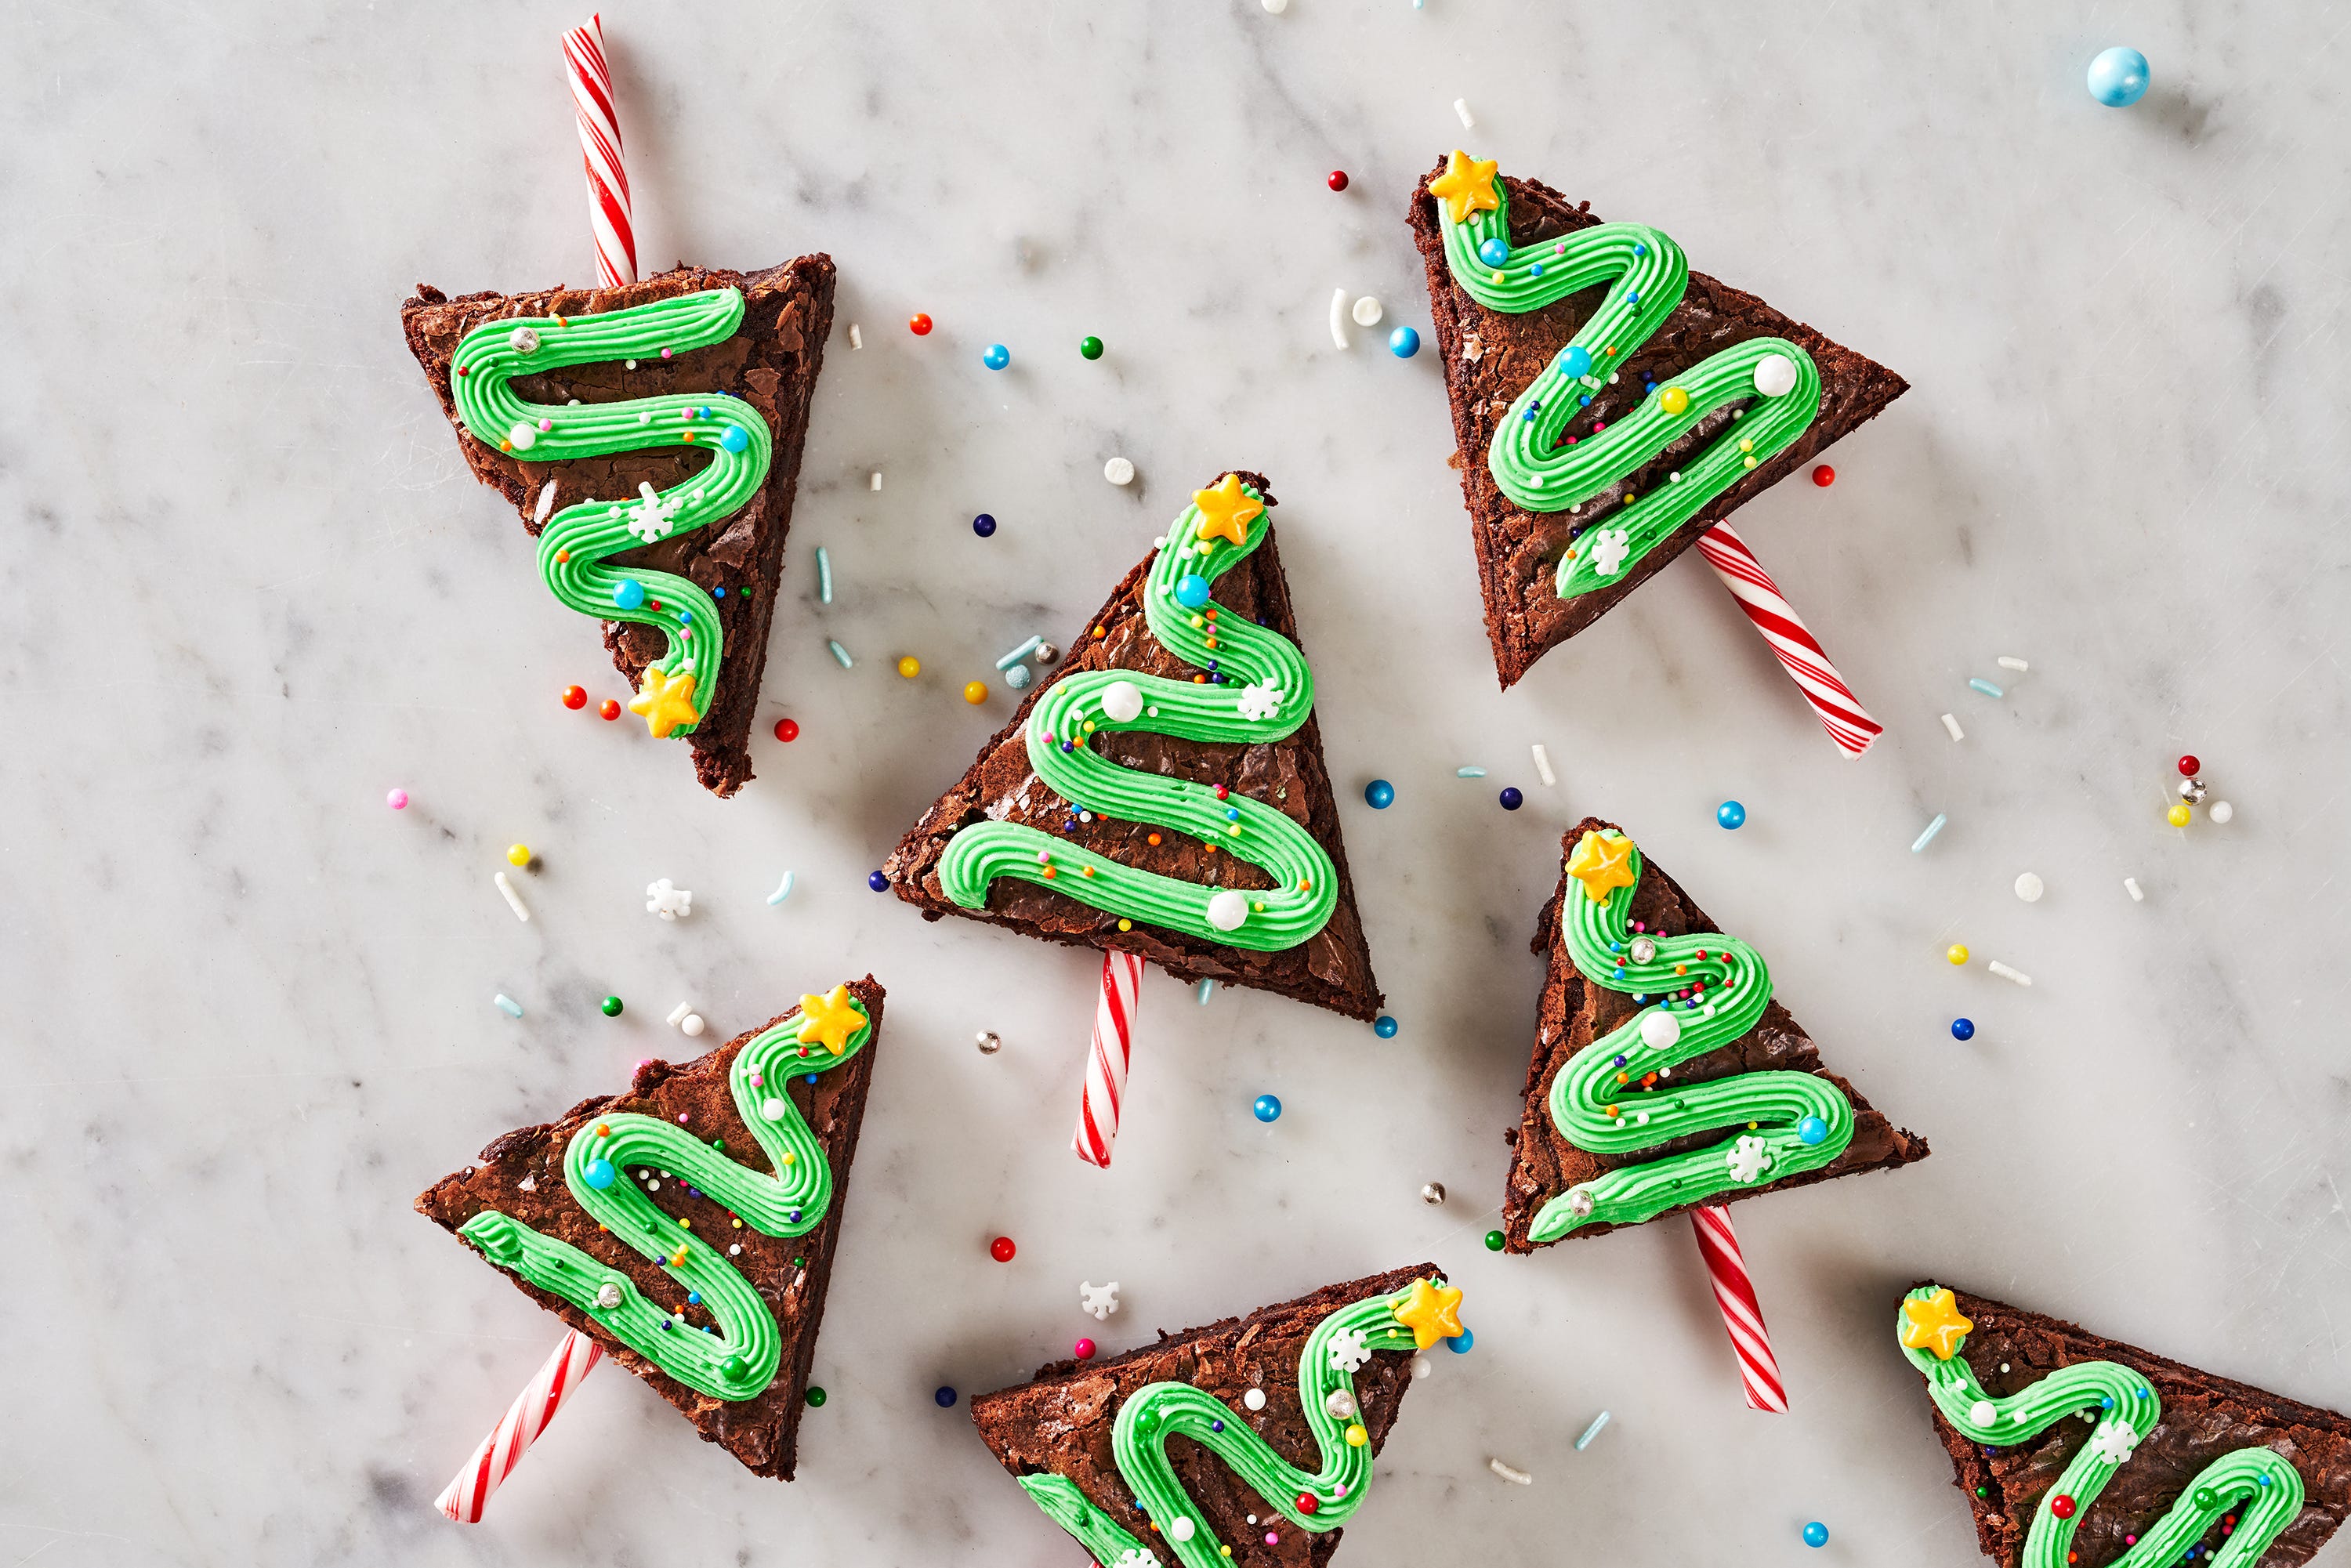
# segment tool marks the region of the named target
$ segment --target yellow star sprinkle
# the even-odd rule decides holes
[[[1904,1301],[1900,1342],[1905,1347],[1930,1351],[1938,1360],[1948,1361],[1957,1354],[1962,1339],[1975,1325],[1958,1311],[1954,1291],[1941,1288],[1926,1300],[1908,1299]]]
[[[1459,225],[1474,211],[1498,211],[1500,203],[1495,188],[1499,161],[1476,161],[1458,149],[1450,153],[1447,171],[1429,181],[1428,193],[1447,203],[1452,221]]]
[[[639,692],[627,705],[630,711],[644,716],[653,737],[667,737],[679,725],[693,725],[699,719],[692,702],[696,678],[691,672],[673,675],[657,665],[647,665]]]
[[[1566,862],[1566,873],[1581,883],[1587,896],[1594,903],[1605,903],[1612,888],[1634,886],[1635,879],[1630,864],[1634,846],[1631,841],[1619,835],[1606,836],[1596,831],[1587,831]]]
[[[1425,1350],[1441,1339],[1458,1337],[1464,1332],[1458,1310],[1463,1294],[1460,1289],[1420,1280],[1414,1282],[1409,1301],[1395,1312],[1397,1320],[1413,1331],[1416,1347]]]
[[[1247,524],[1264,512],[1262,502],[1243,493],[1238,476],[1228,473],[1215,488],[1195,492],[1192,500],[1202,515],[1196,536],[1203,539],[1222,536],[1237,547],[1247,545]]]
[[[839,984],[826,996],[804,994],[799,998],[803,1019],[798,1038],[802,1044],[821,1043],[836,1057],[844,1052],[851,1038],[866,1024],[866,1017],[855,1007],[846,984]]]

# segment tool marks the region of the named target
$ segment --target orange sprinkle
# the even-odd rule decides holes
[[[1056,869],[1049,864],[1042,869],[1042,874],[1045,879],[1053,879],[1056,874]]]
[[[598,1124],[597,1132],[599,1136],[610,1136],[609,1124]]]
[[[556,558],[559,563],[564,563],[569,561],[570,558],[570,552],[566,548],[558,550]]]
[[[1093,630],[1092,635],[1097,639],[1106,636],[1106,627],[1098,624]]]
[[[1204,674],[1196,674],[1192,678],[1194,684],[1206,684],[1207,678]]]
[[[1092,866],[1081,867],[1081,875],[1090,878],[1094,875],[1094,870]]]
[[[695,440],[695,435],[694,432],[690,431],[683,432],[683,440],[690,444]]]
[[[1211,636],[1205,639],[1205,647],[1209,650],[1215,650],[1218,645],[1217,640]]]
[[[1213,843],[1207,843],[1204,847],[1207,853],[1211,854],[1217,852],[1218,846]]]
[[[1618,1107],[1612,1105],[1604,1107],[1604,1113],[1612,1118],[1617,1118],[1620,1114]]]
[[[514,450],[511,441],[507,439],[502,438],[499,444],[502,452],[510,453]]]
[[[1612,346],[1604,349],[1604,353],[1612,356],[1617,353],[1617,349]]]
[[[1147,835],[1147,844],[1156,846],[1162,842],[1161,835],[1155,831]]]
[[[559,314],[552,314],[552,319],[558,327],[562,328],[568,327],[568,321]]]
[[[1616,1075],[1616,1080],[1619,1084],[1624,1084],[1629,1082],[1629,1073],[1620,1071]]]

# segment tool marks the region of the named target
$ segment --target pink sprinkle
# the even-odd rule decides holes
[[[677,1121],[682,1124],[686,1124],[689,1120],[689,1113],[680,1113],[677,1117]]]
[[[754,1087],[764,1087],[764,1073],[755,1072],[749,1076],[749,1083]]]
[[[1264,1538],[1268,1546],[1278,1545],[1280,1538],[1276,1532],[1269,1531]]]
[[[1347,1494],[1347,1489],[1344,1483],[1338,1483],[1333,1486],[1333,1495],[1337,1498],[1344,1498]]]
[[[1604,431],[1606,427],[1604,422],[1595,421],[1593,431],[1593,434],[1596,434]]]
[[[538,430],[542,432],[550,432],[553,426],[551,418],[542,417],[538,425]]]
[[[1645,923],[1637,921],[1632,923],[1632,929],[1635,932],[1644,932],[1646,928]]]
[[[1096,1347],[1094,1342],[1088,1338],[1079,1338],[1072,1348],[1076,1358],[1081,1360],[1090,1359],[1095,1353]]]
[[[409,795],[403,789],[394,788],[389,791],[386,797],[386,803],[389,808],[395,810],[405,809],[409,803]]]
[[[661,356],[664,360],[667,360],[673,357],[673,350],[670,347],[665,347],[661,350]]]

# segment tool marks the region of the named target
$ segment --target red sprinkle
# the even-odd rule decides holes
[[[599,709],[600,716],[608,721],[618,719],[622,711],[622,707],[618,700],[608,698],[601,703]]]
[[[2077,1507],[2074,1498],[2066,1494],[2056,1494],[2050,1501],[2050,1511],[2055,1517],[2061,1520],[2073,1518]]]
[[[564,687],[561,696],[563,706],[569,709],[578,710],[586,706],[587,695],[583,688],[576,685]]]
[[[910,331],[915,336],[926,336],[933,330],[933,319],[925,313],[916,313],[909,319],[908,325]]]
[[[775,737],[779,741],[789,743],[796,739],[800,732],[799,726],[792,719],[786,717],[778,720],[774,727]]]
[[[1295,1505],[1298,1512],[1304,1515],[1312,1516],[1318,1511],[1319,1502],[1311,1493],[1300,1492],[1295,1499]]]
[[[1334,170],[1329,174],[1327,183],[1330,189],[1334,192],[1343,192],[1348,188],[1349,179],[1345,172]]]
[[[1826,487],[1834,483],[1836,476],[1834,467],[1826,464],[1818,465],[1812,472],[1813,482],[1819,487]]]
[[[2192,754],[2181,756],[2178,760],[2177,766],[2179,773],[2184,777],[2193,777],[2199,771],[2200,764],[2199,759]]]
[[[991,1242],[989,1249],[991,1257],[999,1263],[1008,1262],[1015,1257],[1017,1249],[1016,1245],[1010,1237],[998,1236]]]

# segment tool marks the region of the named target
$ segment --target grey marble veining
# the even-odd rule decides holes
[[[702,797],[680,752],[556,704],[566,682],[614,691],[593,630],[541,591],[511,512],[469,478],[396,330],[408,287],[526,288],[591,276],[554,5],[272,6],[24,5],[0,72],[0,510],[7,528],[0,800],[1,1167],[8,1185],[0,1564],[1081,1562],[931,1390],[999,1386],[1088,1333],[1109,1350],[1335,1280],[1431,1256],[1464,1285],[1479,1345],[1416,1386],[1344,1550],[1350,1568],[1458,1560],[1640,1563],[1970,1563],[1971,1535],[1889,1325],[1899,1289],[1931,1273],[2326,1406],[2351,1406],[2351,1218],[2344,1209],[2346,617],[2343,18],[2335,5],[1559,6],[1470,0],[1182,5],[635,6],[608,13],[643,256],[748,267],[824,248],[842,273],[765,690],[805,731],[732,803]],[[1270,997],[1145,983],[1130,1116],[1107,1176],[1066,1151],[1093,977],[1088,959],[957,922],[928,926],[862,879],[1007,710],[956,693],[1027,634],[1064,641],[1196,485],[1235,465],[1269,474],[1394,1040]],[[1703,566],[1684,560],[1503,697],[1492,685],[1435,358],[1331,345],[1326,304],[1342,286],[1429,334],[1404,193],[1455,144],[1673,234],[1704,268],[1905,372],[1915,390],[1834,453],[1836,486],[1782,485],[1740,523],[1888,732],[1866,759],[1843,762]],[[487,1140],[690,1049],[661,1019],[688,998],[725,1038],[817,984],[871,968],[892,997],[795,1485],[747,1476],[628,1376],[599,1371],[475,1530],[444,1523],[428,1502],[553,1342],[553,1322],[407,1206]],[[1687,1228],[1669,1225],[1515,1260],[1487,1254],[1541,973],[1525,945],[1562,825],[1610,813],[1771,962],[1779,994],[1874,1102],[1935,1145],[1928,1163],[1738,1209],[1795,1412],[1747,1413]],[[2133,110],[2091,103],[2080,73],[2111,42],[2145,49],[2158,85]],[[2236,821],[2166,829],[2171,758],[2189,748]],[[518,925],[489,883],[513,840],[541,852]],[[2032,975],[2029,991],[1942,961],[1955,939]],[[653,920],[640,890],[661,875],[695,892],[689,921]],[[1125,1305],[1102,1325],[1078,1311],[1077,1282],[1116,1277]],[[1998,701],[1967,688],[2004,653],[2032,661]]]

